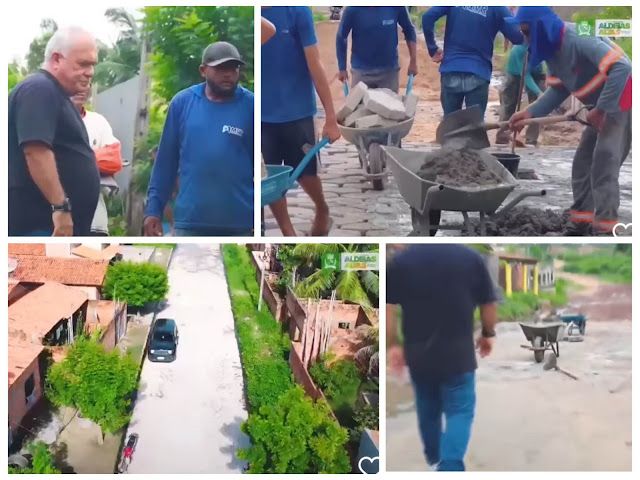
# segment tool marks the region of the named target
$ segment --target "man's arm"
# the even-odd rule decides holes
[[[399,9],[398,22],[402,29],[405,37],[409,54],[410,60],[408,71],[408,74],[415,75],[418,73],[417,68],[417,51],[416,44],[417,38],[415,28],[411,21],[407,7],[396,7]]]
[[[438,19],[448,14],[451,7],[434,6],[428,9],[422,16],[422,27],[429,54],[432,58],[439,50],[435,40],[435,24]]]
[[[386,306],[386,339],[387,347],[398,345],[398,321],[397,310],[398,306],[393,304],[387,303]]]
[[[504,36],[507,40],[511,41],[512,44],[517,45],[524,43],[524,37],[522,33],[518,24],[512,23],[507,22],[505,19],[513,16],[511,12],[508,7],[495,7],[500,9],[499,16],[499,30]]]
[[[557,108],[570,96],[570,92],[561,83],[554,85],[550,85],[537,100],[530,105],[526,110],[530,115],[531,118],[543,117],[549,114]],[[553,77],[548,77],[554,81]]]
[[[147,202],[145,210],[145,217],[149,217],[162,218],[162,213],[175,185],[178,170],[179,160],[179,121],[181,105],[180,99],[174,98],[169,107],[159,147],[153,167],[147,195]]]
[[[495,302],[482,305],[479,306],[481,323],[483,332],[494,332],[497,321],[497,305]]]
[[[338,65],[338,70],[341,72],[346,72],[347,68],[347,59],[348,37],[352,29],[352,21],[353,9],[350,7],[346,7],[341,18],[336,36],[336,53]]]
[[[27,143],[23,148],[29,173],[40,191],[50,204],[59,205],[63,203],[66,197],[65,192],[59,178],[54,153],[48,146],[37,143]]]
[[[263,17],[261,17],[261,44],[263,45],[275,35],[276,29],[274,25],[269,21]]]

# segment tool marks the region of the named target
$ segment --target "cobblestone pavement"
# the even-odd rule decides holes
[[[322,166],[320,170],[325,192],[334,222],[330,236],[406,236],[412,231],[410,210],[400,194],[392,175],[386,183],[384,191],[375,191],[362,175],[355,146],[340,141],[323,150],[321,158]],[[519,205],[560,210],[568,208],[572,204],[571,181],[571,165],[575,148],[542,147],[537,148],[522,148],[517,151],[521,156],[520,169],[534,169],[538,180],[520,180],[520,186],[505,200],[505,204],[518,193],[522,191],[546,189],[546,197],[529,197]],[[290,215],[299,234],[308,234],[313,218],[313,204],[307,195],[298,187],[289,191],[287,195]],[[621,203],[619,214],[620,222],[631,223],[631,154],[622,166],[620,177]],[[270,211],[265,208],[265,230],[267,236],[282,236]],[[461,214],[456,212],[443,212],[441,224],[459,224],[462,220]],[[433,143],[403,143],[403,150],[429,150],[437,148]],[[440,230],[437,236],[457,236],[460,232],[453,230]],[[490,151],[509,151],[508,148],[491,147]]]

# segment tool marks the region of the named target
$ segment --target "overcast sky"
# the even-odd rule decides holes
[[[25,0],[11,0],[4,8],[9,7],[11,15],[5,18],[12,18],[12,21],[3,22],[3,27],[7,29],[5,39],[12,39],[4,45],[3,49],[8,57],[5,61],[10,62],[16,58],[23,62],[25,56],[28,52],[31,41],[40,34],[40,24],[43,19],[48,18],[55,20],[59,28],[70,26],[80,26],[91,32],[100,40],[109,45],[114,43],[117,38],[118,29],[107,20],[104,14],[107,8],[116,8],[120,5],[98,3],[98,5],[88,2],[82,3],[82,7],[64,2],[40,3],[36,4]],[[135,2],[131,2],[134,6],[126,8],[137,17],[141,16],[136,7]]]

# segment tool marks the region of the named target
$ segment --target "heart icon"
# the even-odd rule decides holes
[[[632,223],[625,224],[623,223],[619,223],[615,224],[612,230],[613,237],[617,237],[625,232],[632,227]]]
[[[366,474],[377,474],[379,469],[378,465],[379,461],[379,457],[370,457],[364,456],[359,459],[358,463],[358,467],[361,473]]]

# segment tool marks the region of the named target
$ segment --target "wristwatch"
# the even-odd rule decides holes
[[[72,211],[71,206],[70,200],[66,197],[63,203],[58,205],[55,204],[51,204],[52,212],[57,212],[57,211],[69,213]]]
[[[486,330],[483,326],[481,333],[482,337],[487,338],[491,338],[496,336],[496,334],[495,330]]]

